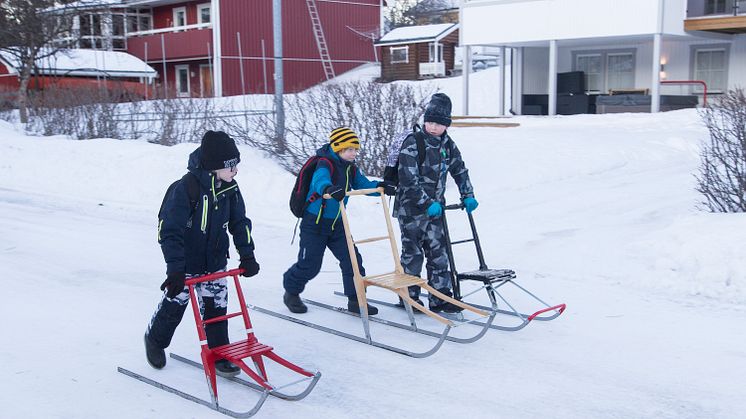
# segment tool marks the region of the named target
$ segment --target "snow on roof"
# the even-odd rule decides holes
[[[438,24],[414,26],[403,27],[397,28],[389,32],[377,41],[375,45],[383,45],[400,44],[418,42],[424,42],[437,40],[449,34],[459,27],[457,23],[446,23],[442,24]]]
[[[126,77],[144,77],[151,78],[156,77],[157,73],[154,69],[138,58],[125,52],[111,51],[102,51],[86,49],[73,49],[69,50],[63,50],[53,56],[37,60],[36,63],[41,75],[93,76]],[[13,71],[20,67],[19,60],[8,52],[0,51],[0,59],[8,64],[8,70]]]
[[[58,5],[58,6],[47,9],[48,10],[68,10],[72,8],[77,9],[105,9],[112,6],[119,7],[125,7],[122,0],[79,0],[72,2]]]

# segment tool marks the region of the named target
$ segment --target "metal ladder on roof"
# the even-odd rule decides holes
[[[312,24],[315,38],[319,52],[322,65],[327,81],[335,76],[334,70],[329,53],[322,26],[320,20],[315,0],[306,0],[307,5]]]

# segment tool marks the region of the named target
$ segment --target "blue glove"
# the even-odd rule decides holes
[[[433,217],[438,217],[442,215],[442,207],[440,203],[438,202],[433,202],[428,208],[427,212],[428,216]]]
[[[476,199],[472,197],[468,197],[463,200],[463,203],[468,214],[472,212],[478,207],[478,203]]]

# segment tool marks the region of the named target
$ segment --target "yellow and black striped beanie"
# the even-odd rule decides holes
[[[329,137],[330,139],[330,146],[335,153],[350,147],[358,149],[360,148],[359,138],[355,132],[349,128],[345,127],[340,127],[332,131]]]

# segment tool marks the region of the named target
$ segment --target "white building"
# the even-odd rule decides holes
[[[697,95],[702,103],[705,87],[708,95],[715,95],[733,87],[746,86],[746,0],[463,0],[461,4],[461,44],[467,51],[475,46],[497,46],[511,54],[513,63],[510,76],[503,71],[501,77],[505,91],[497,108],[501,115],[506,107],[502,102],[508,98],[512,110],[519,114],[524,107],[523,100],[534,95],[546,95],[547,114],[553,115],[558,112],[557,73],[584,71],[584,91],[592,100],[616,91],[631,91],[648,95],[649,108],[653,113],[662,110],[661,97],[680,95]],[[468,97],[468,75],[464,80],[465,97]],[[468,115],[468,100],[464,100],[463,112]]]

